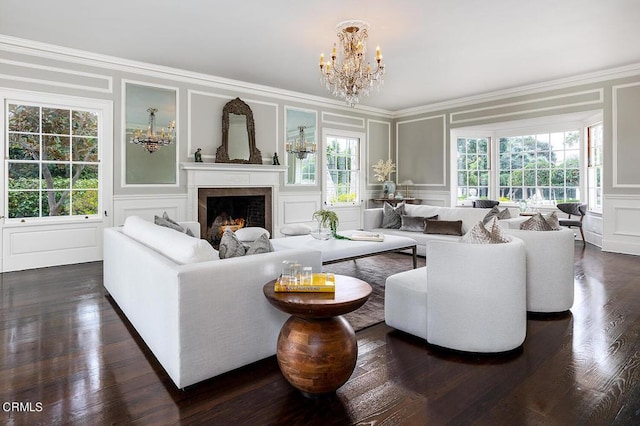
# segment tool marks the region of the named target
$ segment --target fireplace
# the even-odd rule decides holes
[[[272,233],[272,189],[268,187],[231,187],[227,188],[198,188],[198,220],[200,224],[201,236],[211,242],[214,247],[218,247],[223,232],[228,226],[234,231],[242,227],[262,227]]]

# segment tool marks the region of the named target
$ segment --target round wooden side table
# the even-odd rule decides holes
[[[355,334],[352,327],[341,315],[351,312],[363,305],[370,296],[372,289],[368,283],[353,277],[336,275],[335,293],[326,293],[274,292],[275,279],[263,286],[265,296],[273,306],[284,312],[292,315],[285,323],[280,332],[277,344],[277,358],[280,369],[286,379],[306,396],[313,397],[334,392],[348,380],[354,370],[358,352]]]

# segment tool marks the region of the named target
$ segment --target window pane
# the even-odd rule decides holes
[[[43,191],[42,196],[42,202],[43,216],[58,216],[69,215],[70,191]]]
[[[529,186],[535,186],[536,184],[535,178],[536,178],[535,174],[535,170],[527,169],[528,170],[524,170],[524,185]]]
[[[98,191],[90,190],[83,190],[81,191],[73,191],[72,196],[72,215],[94,215],[98,213]]]
[[[460,153],[466,153],[466,139],[464,138],[458,138],[457,141],[457,152]]]
[[[97,139],[93,138],[81,138],[73,137],[73,153],[72,158],[74,161],[91,162],[98,162],[98,148]],[[315,156],[311,156],[307,158],[315,158]]]
[[[550,179],[550,173],[548,169],[544,170],[538,170],[537,173],[537,185],[540,186],[549,186],[550,184],[549,177]],[[548,197],[544,199],[549,199]]]
[[[65,136],[57,136],[43,135],[43,160],[62,161],[69,161],[70,143],[70,138]]]
[[[462,154],[460,154],[457,156],[458,166],[458,170],[463,170],[467,169],[467,160],[466,155]]]
[[[30,160],[37,160],[40,156],[39,136],[35,135],[9,133],[9,159]]]
[[[47,108],[42,108],[42,133],[69,135],[70,133],[70,110]]]
[[[8,189],[38,189],[40,180],[39,179],[40,169],[38,163],[18,163],[8,162]]]
[[[74,135],[89,136],[97,136],[98,128],[98,116],[96,113],[85,111],[73,111],[72,116],[72,127]]]
[[[40,129],[40,107],[17,105],[9,104],[8,108],[9,112],[8,129],[11,132],[22,132],[39,133]]]
[[[73,184],[73,189],[98,189],[98,165],[73,165],[73,177],[78,173],[78,177]]]
[[[35,191],[21,191],[17,192],[11,191],[8,194],[8,208],[9,218],[21,218],[38,217],[40,216],[39,203],[39,192]]]
[[[43,189],[68,189],[70,186],[70,164],[62,164],[48,163],[43,165],[42,182]]]

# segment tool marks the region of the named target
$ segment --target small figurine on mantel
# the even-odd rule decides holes
[[[280,165],[279,159],[277,153],[274,153],[273,158],[273,163],[271,164],[276,165]]]
[[[198,148],[195,153],[194,155],[195,159],[195,162],[203,162],[202,158],[201,149],[202,148]]]

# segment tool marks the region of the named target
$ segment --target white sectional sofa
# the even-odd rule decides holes
[[[473,227],[478,222],[483,220],[486,215],[491,209],[479,208],[457,207],[442,207],[426,205],[419,205],[405,204],[405,214],[409,216],[431,217],[438,214],[438,220],[454,221],[462,219],[462,230],[463,234]],[[382,228],[383,218],[383,208],[364,209],[363,226],[363,230],[378,232],[391,235],[398,235],[413,238],[417,243],[417,253],[422,256],[426,256],[426,242],[435,240],[456,241],[460,238],[460,236],[433,234],[426,234],[422,232],[405,231],[403,230]],[[516,221],[518,224],[523,219],[518,217],[520,211],[516,208],[509,208],[512,219],[500,220],[502,226],[506,228],[511,227],[510,222]]]
[[[305,249],[287,250],[221,260],[198,239],[148,222],[144,223],[128,218],[123,227],[106,229],[104,233],[104,286],[179,389],[275,354],[278,334],[288,316],[272,307],[263,295],[262,286],[280,274],[282,260],[294,260],[321,272],[321,255],[319,251]],[[186,223],[193,233],[199,237],[199,224]],[[135,225],[142,225],[144,232],[136,228],[128,229]]]

